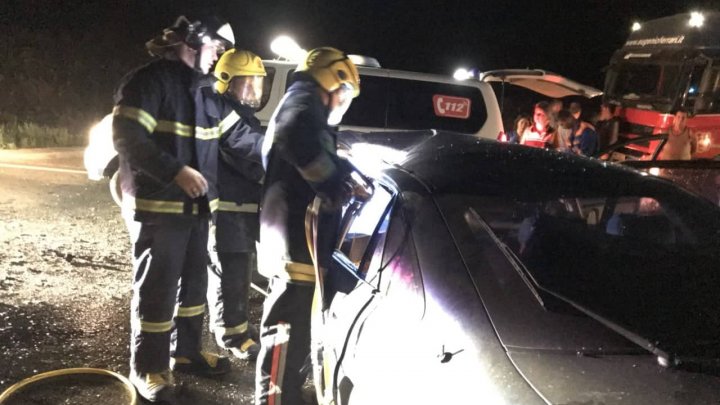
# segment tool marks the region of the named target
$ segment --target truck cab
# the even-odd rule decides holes
[[[720,12],[693,12],[666,17],[633,25],[633,30],[624,45],[613,54],[607,71],[604,89],[604,101],[619,107],[617,115],[621,118],[620,141],[626,141],[645,136],[667,133],[672,124],[674,113],[681,108],[692,112],[687,124],[696,139],[697,149],[692,158],[713,158],[720,153]],[[663,143],[653,140],[630,143],[623,150],[619,160],[647,160],[657,155],[657,149]]]

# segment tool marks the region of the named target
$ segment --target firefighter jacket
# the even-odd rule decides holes
[[[260,249],[258,253],[259,271],[268,277],[277,276],[295,281],[313,282],[315,276],[306,238],[304,221],[307,207],[318,193],[332,194],[340,191],[344,179],[350,172],[350,167],[345,160],[338,157],[336,151],[336,134],[327,123],[328,111],[321,99],[318,84],[300,74],[296,74],[297,81],[291,85],[274,114],[268,127],[263,147],[263,161],[267,163],[260,213]],[[336,235],[336,229],[319,229],[317,233],[331,239]]]
[[[257,213],[262,181],[265,171],[262,165],[261,150],[264,137],[260,122],[254,115],[254,110],[248,106],[243,106],[232,100],[224,98],[240,116],[238,123],[232,128],[232,133],[223,137],[220,146],[220,157],[218,175],[220,203],[218,207],[218,211],[243,212]]]
[[[159,59],[139,68],[126,76],[116,92],[113,125],[114,145],[120,156],[120,181],[123,194],[123,208],[134,209],[136,220],[170,218],[174,215],[205,215],[215,209],[218,203],[216,184],[218,153],[218,138],[223,129],[212,125],[206,117],[202,100],[198,100],[197,87],[204,76],[177,60]],[[209,184],[208,194],[192,200],[174,181],[175,176],[185,164],[201,172]]]
[[[217,188],[219,199],[217,206],[217,212],[242,212],[257,213],[262,178],[264,174],[264,169],[261,162],[261,149],[264,136],[262,132],[260,121],[254,116],[254,109],[241,105],[229,96],[221,96],[214,91],[213,84],[216,79],[209,76],[204,78],[200,85],[197,98],[202,100],[204,112],[203,124],[209,127],[214,127],[220,129],[219,148],[219,160],[217,166]]]

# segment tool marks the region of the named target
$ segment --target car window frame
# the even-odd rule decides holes
[[[374,226],[373,231],[363,252],[359,262],[356,266],[346,252],[341,249],[338,250],[348,262],[353,263],[355,274],[361,279],[375,288],[377,288],[379,284],[373,284],[370,280],[366,279],[368,267],[371,263],[376,250],[379,248],[378,241],[384,236],[380,232],[381,227],[386,220],[388,222],[385,234],[386,236],[391,224],[392,214],[396,208],[398,200],[398,191],[392,187],[381,182],[375,184],[376,189],[380,187],[389,193],[390,198],[382,213],[379,220]],[[387,239],[381,245],[382,250],[380,266],[383,267],[382,259]],[[352,224],[363,214],[362,213],[352,220],[347,229],[352,229]],[[346,215],[352,215],[347,211],[341,218],[341,224]],[[346,234],[341,236],[345,238]],[[375,198],[374,194],[371,198]]]
[[[276,67],[265,67],[266,75],[263,81],[263,93],[261,99],[260,106],[256,108],[257,111],[262,110],[267,105],[271,98],[273,85],[277,71]]]

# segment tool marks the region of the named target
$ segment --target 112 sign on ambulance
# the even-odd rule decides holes
[[[476,80],[459,81],[447,76],[396,70],[382,68],[377,64],[370,66],[359,64],[358,68],[361,78],[361,91],[344,117],[339,129],[363,132],[436,129],[453,131],[472,135],[493,140],[502,129],[502,119],[496,97],[490,85]],[[264,64],[268,74],[265,80],[264,98],[263,103],[257,114],[263,125],[267,124],[276,106],[290,84],[297,63],[277,60],[264,60]]]
[[[433,104],[435,108],[435,115],[439,117],[449,117],[462,119],[466,119],[469,117],[470,113],[471,100],[467,98],[455,97],[444,95],[433,95]]]

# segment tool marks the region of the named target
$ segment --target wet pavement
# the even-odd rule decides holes
[[[129,240],[117,208],[112,201],[107,188],[107,181],[93,182],[80,173],[43,171],[0,166],[0,365],[0,393],[22,379],[47,371],[75,367],[90,367],[112,370],[124,375],[128,373],[129,312],[131,269]],[[91,404],[118,405],[128,403],[122,385],[93,377],[73,377],[30,386],[24,393],[15,395],[6,404]],[[178,404],[249,404],[253,403],[254,363],[233,359],[233,371],[217,380],[176,374]],[[1,151],[0,162],[53,166],[54,160],[63,168],[82,169],[82,150],[76,149],[22,152]],[[261,311],[262,295],[253,291],[251,297],[251,317],[257,324]],[[219,351],[212,338],[205,336],[205,345],[208,350]]]

